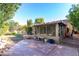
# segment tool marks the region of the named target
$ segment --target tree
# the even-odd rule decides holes
[[[12,19],[13,16],[13,17],[18,8],[20,7],[21,4],[18,4],[18,3],[9,3],[7,4],[7,3],[0,3],[0,30],[2,30],[3,28],[5,28],[6,25],[4,26],[4,24],[7,22],[7,20]],[[3,26],[4,26],[4,27]],[[2,33],[1,34],[2,34]]]
[[[5,25],[4,23],[0,29],[0,35],[5,34],[7,31],[8,33],[9,27],[7,23],[5,23]]]
[[[72,5],[72,6],[69,11],[69,15],[68,13],[67,18],[73,26],[74,27],[79,31],[79,4],[75,4],[77,5]]]
[[[0,17],[1,15],[0,20],[6,21],[12,18],[17,10],[21,4],[13,3],[8,3],[10,4],[4,3],[0,3]]]
[[[40,23],[44,23],[44,19],[42,18],[36,18],[35,20],[35,24]]]
[[[18,29],[19,32],[22,33],[26,33],[27,31],[27,26],[25,25],[20,25]]]
[[[14,21],[15,20],[9,20],[8,22],[9,30],[10,32],[14,32],[16,30],[17,31],[19,27],[19,23]]]
[[[31,19],[30,19],[28,20],[27,21],[27,34],[32,34],[32,26],[33,24]]]
[[[32,20],[30,19],[28,20],[27,21],[27,26],[30,27],[33,25]]]

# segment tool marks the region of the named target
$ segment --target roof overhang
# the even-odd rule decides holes
[[[33,26],[40,26],[47,25],[58,24],[66,26],[67,23],[65,23],[65,21],[68,22],[66,21],[68,20],[59,20],[57,21],[48,22],[46,23],[36,24]]]

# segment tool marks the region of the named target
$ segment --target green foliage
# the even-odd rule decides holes
[[[12,33],[10,32],[8,32],[3,35],[12,35]]]
[[[27,26],[25,25],[20,25],[17,31],[22,34],[27,32]]]
[[[19,26],[19,23],[16,22],[12,20],[9,20],[8,23],[9,27],[9,31],[14,32],[12,31],[18,30]]]
[[[28,34],[32,35],[32,27],[28,27],[27,31],[27,35]]]
[[[9,4],[5,3],[0,3],[0,35],[5,33],[8,28],[8,25],[5,25],[5,23],[8,24],[5,22],[8,22],[6,21],[10,19],[13,18],[14,15],[17,10],[21,4],[13,3],[7,3]]]
[[[27,21],[27,26],[30,27],[33,25],[32,20],[30,19],[28,20]]]
[[[32,26],[33,24],[31,19],[30,19],[28,20],[27,21],[27,34],[32,34]]]
[[[40,23],[44,23],[44,19],[42,18],[36,18],[35,20],[35,24]]]
[[[27,26],[26,25],[22,25],[24,26],[21,26],[21,30],[27,31],[25,30],[27,30]]]
[[[6,21],[10,19],[14,16],[14,14],[17,10],[19,8],[20,4],[14,3],[7,3],[9,4],[5,3],[0,3],[0,17],[1,15],[0,20],[5,20]]]
[[[7,24],[5,22],[5,25],[4,23],[0,29],[0,35],[5,34],[8,30],[9,28]]]
[[[12,32],[12,35],[16,35],[17,33],[16,32]]]
[[[71,24],[79,31],[79,4],[75,4],[77,5],[72,5],[72,6],[69,11],[69,15],[67,15],[67,17]]]

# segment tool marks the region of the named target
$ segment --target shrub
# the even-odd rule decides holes
[[[12,33],[10,32],[6,33],[3,35],[12,35]]]
[[[16,35],[16,33],[14,32],[12,32],[12,35]]]

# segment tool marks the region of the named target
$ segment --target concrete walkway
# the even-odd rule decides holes
[[[73,48],[65,46],[55,44],[51,44],[40,42],[42,41],[28,40],[23,40],[19,42],[5,53],[5,55],[12,56],[78,56],[78,52],[76,48]]]

